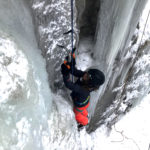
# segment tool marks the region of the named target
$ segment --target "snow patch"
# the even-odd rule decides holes
[[[44,6],[45,2],[37,2],[33,4],[32,8],[35,9],[42,9]]]
[[[27,60],[25,56],[17,47],[14,42],[9,39],[5,38],[0,38],[0,85],[1,83],[0,90],[0,103],[7,101],[12,94],[16,92],[16,96],[20,94],[22,88],[23,90],[25,83],[27,79],[28,71],[29,71],[28,64]]]

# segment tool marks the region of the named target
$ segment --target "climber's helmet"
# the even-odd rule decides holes
[[[105,77],[104,73],[97,69],[89,69],[87,72],[89,77],[89,81],[88,84],[89,82],[89,87],[93,88],[98,89],[100,85],[101,86],[105,81]]]

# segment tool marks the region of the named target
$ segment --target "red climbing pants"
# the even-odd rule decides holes
[[[89,106],[89,102],[86,106],[82,107],[74,107],[75,118],[77,122],[85,126],[86,125],[88,124],[88,113],[87,109]]]

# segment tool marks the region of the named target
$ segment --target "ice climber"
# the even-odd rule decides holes
[[[61,66],[61,71],[62,73],[65,86],[72,91],[71,93],[72,101],[73,99],[74,108],[75,118],[78,124],[78,128],[80,128],[87,125],[88,123],[88,113],[87,108],[89,107],[90,103],[90,92],[91,92],[98,89],[104,82],[105,81],[105,77],[103,73],[99,70],[95,69],[89,69],[88,71],[84,71],[78,70],[75,66],[76,62],[75,61],[75,54],[73,53],[72,61],[70,62],[66,59],[62,65]],[[72,74],[76,77],[78,78],[74,84],[70,78],[70,74]]]

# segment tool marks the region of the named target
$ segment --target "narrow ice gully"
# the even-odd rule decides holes
[[[1,84],[0,91],[0,149],[3,150],[9,149],[10,150],[17,150],[26,149],[30,150],[37,149],[42,149],[42,131],[48,126],[47,119],[48,113],[51,107],[51,97],[50,92],[47,81],[47,77],[44,60],[40,55],[40,51],[37,47],[37,45],[34,33],[34,28],[32,24],[32,21],[30,12],[25,1],[15,0],[0,0],[0,82]]]
[[[31,16],[30,12],[25,1],[21,0],[0,0],[0,75],[0,81],[2,85],[0,89],[0,150],[10,149],[11,150],[42,150],[65,149],[69,150],[71,149],[75,150],[82,149],[92,149],[97,150],[101,149],[106,150],[136,150],[138,149],[147,150],[149,145],[148,141],[150,137],[148,133],[150,120],[147,116],[149,113],[149,96],[144,99],[143,102],[115,126],[111,133],[110,132],[108,137],[105,126],[98,129],[89,136],[84,129],[82,132],[78,133],[71,106],[61,96],[52,94],[48,87],[47,76],[45,69],[45,65],[44,61],[40,55],[40,51],[37,47],[36,39],[35,39]],[[146,122],[146,125],[143,123]]]

